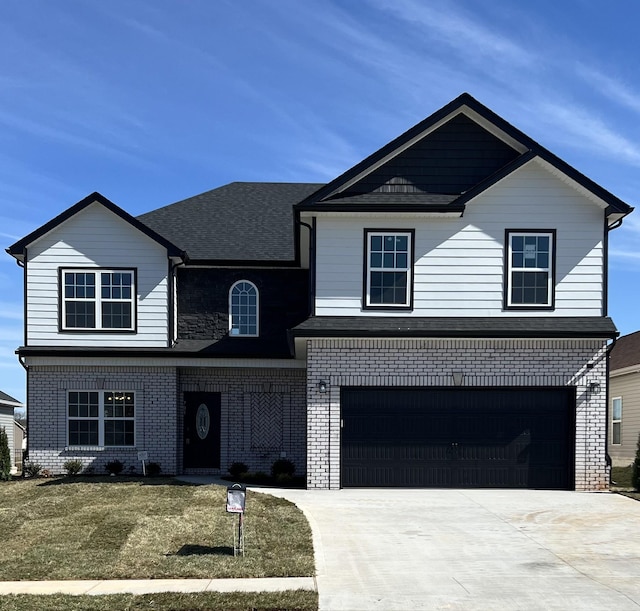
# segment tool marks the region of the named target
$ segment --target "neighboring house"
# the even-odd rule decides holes
[[[633,209],[568,165],[465,93],[328,184],[233,183],[134,218],[101,195],[92,194],[7,249],[26,269],[25,345],[17,352],[28,370],[29,458],[59,473],[65,460],[76,458],[99,469],[114,457],[133,466],[142,450],[167,473],[225,472],[233,461],[245,461],[251,470],[267,470],[277,457],[291,458],[311,489],[368,486],[520,487],[597,490],[608,487],[609,473],[606,457],[607,343],[618,334],[607,312],[607,235]]]
[[[4,428],[8,438],[9,449],[11,453],[12,469],[12,473],[17,472],[16,456],[14,451],[15,443],[15,432],[14,428],[15,424],[14,415],[14,409],[23,407],[22,403],[0,390],[0,428]]]
[[[635,458],[640,432],[640,330],[619,338],[611,350],[610,359],[609,382],[609,415],[608,450],[614,466],[625,466],[631,464]]]
[[[13,453],[14,469],[15,473],[19,474],[23,473],[24,453],[26,451],[27,435],[26,427],[14,420],[13,427],[14,435],[13,442]]]

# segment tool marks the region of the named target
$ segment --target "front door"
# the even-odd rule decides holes
[[[195,392],[185,392],[184,441],[183,450],[184,468],[220,468],[220,433],[221,411],[221,393]]]

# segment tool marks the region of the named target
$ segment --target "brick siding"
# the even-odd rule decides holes
[[[528,386],[576,386],[575,486],[577,490],[602,490],[608,488],[609,470],[605,460],[606,440],[606,343],[598,340],[456,340],[315,339],[307,341],[307,483],[309,488],[340,488],[340,387],[345,386],[403,386],[440,387],[453,385],[452,371],[464,372],[464,386],[493,387]],[[599,382],[602,391],[596,395],[586,392],[589,381]],[[318,387],[320,379],[331,384],[327,393],[320,393]]]

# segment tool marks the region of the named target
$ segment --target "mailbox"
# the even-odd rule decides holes
[[[227,498],[226,511],[230,513],[236,513],[243,514],[245,510],[246,492],[246,485],[235,483],[227,487]]]

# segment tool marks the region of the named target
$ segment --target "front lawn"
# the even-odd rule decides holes
[[[621,467],[612,467],[611,474],[612,485],[615,487],[624,488],[633,488],[632,483],[632,465]]]
[[[4,611],[110,611],[118,610],[137,611],[273,611],[281,610],[294,611],[318,611],[317,592],[303,591],[286,591],[280,592],[246,593],[237,592],[231,593],[199,593],[191,594],[169,593],[138,595],[123,594],[99,596],[81,595],[77,596],[65,595],[46,595],[42,596],[24,595],[11,595],[0,598],[0,608]]]
[[[287,500],[248,491],[245,524],[245,557],[233,557],[233,535],[238,516],[225,513],[226,488],[219,486],[198,486],[168,479],[91,478],[67,478],[19,480],[0,484],[0,574],[3,580],[133,579],[312,576],[314,571],[313,549],[309,526],[301,511]]]

